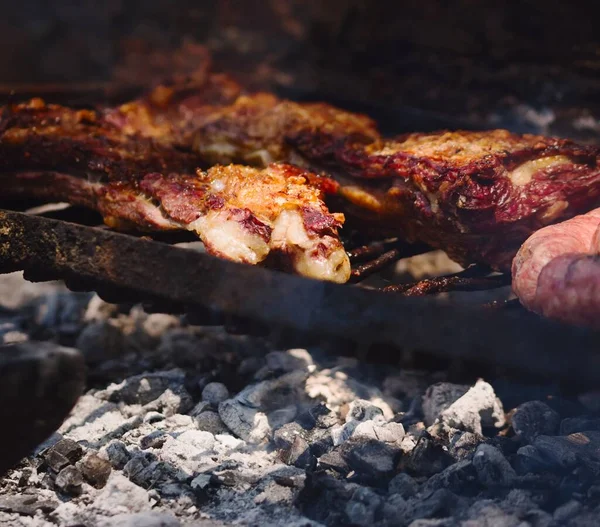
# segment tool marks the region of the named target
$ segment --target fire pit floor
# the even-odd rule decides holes
[[[507,378],[471,379],[458,384],[451,372],[410,370],[363,363],[354,358],[340,357],[318,346],[302,349],[280,349],[268,338],[228,334],[220,327],[193,326],[180,316],[146,313],[139,307],[107,304],[92,294],[67,292],[60,284],[33,286],[13,274],[0,278],[2,293],[10,290],[15,301],[1,313],[0,335],[4,341],[42,341],[75,347],[85,356],[88,372],[86,391],[60,429],[0,481],[0,524],[14,526],[52,526],[304,525],[520,526],[597,525],[600,520],[600,393],[564,393],[554,384],[519,384]],[[11,434],[11,424],[5,422],[3,434]]]

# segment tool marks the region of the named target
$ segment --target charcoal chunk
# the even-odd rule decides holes
[[[63,492],[70,495],[78,495],[82,492],[83,477],[80,471],[75,467],[70,465],[61,470],[56,477],[55,484],[58,489]]]
[[[353,493],[351,498],[346,504],[344,511],[349,524],[364,527],[370,526],[375,523],[378,510],[381,506],[383,500],[375,492],[367,487],[360,487]]]
[[[107,445],[106,450],[106,454],[110,463],[114,468],[119,470],[123,469],[128,462],[131,458],[131,455],[127,449],[126,445],[121,441],[115,440]]]
[[[425,433],[419,439],[416,445],[407,457],[403,458],[402,464],[405,469],[412,474],[420,476],[430,476],[440,472],[455,461],[447,450],[442,442]]]
[[[311,430],[314,428],[329,428],[337,424],[337,418],[325,404],[321,403],[299,414],[296,418],[296,422],[306,430]]]
[[[329,452],[318,458],[318,464],[319,468],[327,469],[331,469],[343,475],[350,473],[350,468],[340,452],[339,447]]]
[[[484,485],[491,488],[498,487],[505,487],[510,488],[513,484],[517,476],[515,471],[499,449],[487,444],[482,444],[477,449],[473,458],[473,462],[479,481]]]
[[[52,446],[43,454],[43,458],[47,466],[56,472],[58,472],[67,466],[75,463],[80,460],[83,455],[84,450],[78,443],[70,439],[63,438]]]
[[[223,434],[228,432],[228,428],[226,426],[223,422],[218,413],[213,411],[205,411],[194,417],[194,421],[198,430],[206,431],[211,433],[215,435],[218,434]]]
[[[217,382],[211,382],[206,385],[202,391],[202,400],[211,404],[216,405],[225,400],[229,398],[229,391],[225,385],[221,383]]]
[[[522,404],[516,410],[512,418],[512,425],[515,433],[526,441],[531,443],[538,435],[554,435],[558,429],[560,422],[560,418],[559,414],[543,402],[537,401],[531,401]]]
[[[111,473],[112,468],[111,465],[108,461],[101,458],[95,454],[91,454],[82,460],[78,465],[78,467],[82,475],[89,484],[98,489],[103,488],[106,484]]]
[[[352,470],[361,476],[365,476],[366,480],[378,485],[384,483],[386,479],[390,477],[396,466],[401,453],[400,449],[391,445],[376,440],[359,438],[346,441],[341,448],[341,454]]]
[[[550,465],[540,452],[532,445],[526,445],[517,451],[514,463],[516,472],[520,475],[524,475],[532,473],[542,472],[549,469]]]
[[[299,468],[305,468],[311,465],[314,459],[310,452],[310,448],[308,442],[302,437],[298,435],[295,438],[291,446],[283,456],[284,461],[289,465],[293,465]]]
[[[473,464],[470,460],[463,460],[449,466],[441,472],[432,476],[424,485],[425,492],[432,492],[444,488],[456,493],[462,494],[474,488],[477,481],[477,473]]]
[[[145,450],[151,448],[161,448],[164,444],[169,436],[163,431],[158,430],[154,431],[140,439],[140,449]]]
[[[273,440],[274,444],[277,449],[290,449],[293,444],[296,437],[299,436],[305,438],[306,431],[297,423],[293,422],[284,425],[275,431],[273,435]]]

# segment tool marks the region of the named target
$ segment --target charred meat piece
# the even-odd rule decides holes
[[[57,105],[47,104],[38,98],[26,103],[4,107],[0,112],[0,170],[12,172],[50,170],[88,178],[93,181],[100,180],[123,180],[143,173],[172,171],[181,172],[193,171],[198,165],[197,155],[160,144],[150,138],[128,136],[119,128],[109,122],[98,112],[91,110],[76,110]]]
[[[169,174],[151,173],[121,181],[95,182],[65,173],[40,170],[0,175],[0,191],[4,194],[23,195],[62,200],[94,209],[101,213],[107,225],[120,230],[134,229],[144,231],[187,230],[198,234],[209,253],[233,261],[250,264],[264,263],[312,278],[340,282],[348,281],[350,273],[349,259],[338,237],[338,230],[344,222],[343,215],[329,213],[316,186],[306,184],[310,175],[303,170],[289,165],[272,165],[263,170],[240,166],[215,167],[206,172],[199,171],[195,174]]]
[[[338,182],[346,213],[361,219],[363,225],[384,235],[398,235],[411,242],[422,242],[445,251],[460,264],[481,263],[506,272],[521,243],[537,229],[587,211],[600,204],[600,149],[554,138],[513,134],[503,130],[472,132],[465,131],[410,134],[391,140],[382,139],[368,119],[320,105],[312,112],[309,107],[258,95],[242,98],[229,108],[222,109],[196,133],[195,148],[206,160],[239,161],[260,165],[273,160],[292,162],[308,167],[314,171],[324,171]]]
[[[199,80],[181,84],[171,84],[163,83],[141,98],[121,105],[115,108],[104,109],[103,116],[105,120],[126,135],[150,138],[164,145],[169,145],[187,149],[191,147],[195,130],[201,126],[214,115],[215,108],[233,103],[241,93],[241,87],[226,75],[212,74],[204,76]]]
[[[231,105],[216,109],[210,119],[197,129],[194,141],[194,148],[207,162],[224,164],[236,162],[259,166],[265,166],[272,162],[282,161],[305,166],[307,160],[302,157],[295,146],[296,138],[310,137],[317,156],[320,160],[328,159],[337,149],[339,145],[348,141],[370,143],[379,138],[375,123],[364,115],[350,113],[322,103],[298,103],[280,99],[267,93],[260,93],[253,95],[242,95]]]
[[[515,257],[512,265],[513,279],[513,290],[523,305],[529,309],[550,318],[577,325],[600,329],[600,208],[564,222],[546,227],[533,234],[523,245]]]

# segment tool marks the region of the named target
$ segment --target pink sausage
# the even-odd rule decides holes
[[[600,316],[600,280],[600,265],[592,255],[600,252],[600,208],[564,222],[543,228],[535,232],[523,245],[512,262],[513,290],[525,307],[540,314],[572,323],[590,325],[592,315],[583,312],[596,306],[595,311]]]

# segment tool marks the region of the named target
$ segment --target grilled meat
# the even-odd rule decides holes
[[[260,93],[255,95],[242,95],[231,105],[216,109],[211,117],[196,130],[194,141],[194,148],[207,162],[225,164],[232,162],[238,162],[252,165],[265,166],[272,162],[283,161],[301,165],[307,162],[296,147],[295,142],[303,137],[310,137],[316,153],[321,160],[328,158],[336,151],[340,144],[348,141],[370,143],[379,138],[375,122],[363,115],[350,113],[322,103],[297,103],[279,99],[271,94]]]
[[[183,85],[161,84],[145,96],[117,107],[104,109],[103,116],[105,120],[126,135],[131,136],[151,138],[160,144],[187,149],[191,147],[195,130],[201,126],[214,115],[215,108],[233,103],[241,93],[240,85],[225,75],[213,74],[201,77],[201,80]]]
[[[540,229],[525,242],[515,257],[512,265],[513,279],[513,289],[523,305],[533,311],[548,317],[574,324],[600,329],[600,260],[598,256],[600,252],[600,208],[567,221]]]
[[[4,107],[0,113],[0,170],[14,172],[47,170],[67,173],[96,180],[120,180],[138,176],[143,173],[172,171],[181,172],[193,171],[198,165],[197,155],[179,150],[145,137],[130,137],[108,121],[98,112],[91,110],[76,110],[57,105],[45,104],[41,99],[34,99],[26,103]]]
[[[264,263],[291,270],[308,277],[341,282],[348,280],[350,270],[348,258],[338,238],[338,228],[343,224],[343,215],[329,213],[322,200],[322,193],[336,184],[299,168],[286,165],[273,165],[261,170],[238,166],[214,167],[206,173],[196,170],[198,163],[197,155],[174,146],[182,138],[189,122],[179,119],[185,112],[168,114],[178,118],[161,128],[158,112],[153,114],[152,124],[135,133],[132,124],[118,126],[113,116],[90,110],[74,110],[33,100],[29,103],[4,108],[0,121],[0,189],[3,195],[25,195],[61,200],[98,210],[110,226],[121,229],[154,230],[184,229],[197,233],[211,253],[231,260],[252,264]]]
[[[194,143],[197,151],[208,161],[251,163],[260,166],[272,160],[292,162],[320,172],[324,171],[339,183],[339,194],[346,202],[345,211],[386,235],[399,235],[408,241],[418,241],[443,250],[461,264],[482,263],[503,271],[509,270],[512,259],[523,241],[537,229],[587,211],[600,204],[600,149],[554,138],[512,134],[504,130],[473,132],[462,131],[407,135],[391,140],[382,139],[370,120],[321,105],[298,105],[259,94],[252,97],[244,96],[229,107],[217,110],[214,117],[198,129]]]
[[[329,213],[316,186],[307,184],[307,179],[316,177],[294,166],[273,164],[262,170],[236,165],[214,167],[206,172],[199,171],[195,174],[171,174],[149,173],[134,179],[106,182],[95,182],[68,174],[49,171],[24,171],[0,177],[0,189],[3,194],[22,195],[60,200],[94,209],[101,213],[107,225],[120,230],[162,231],[167,230],[187,230],[197,234],[209,253],[233,261],[250,264],[264,263],[312,278],[340,282],[348,281],[350,273],[349,259],[338,237],[338,230],[344,222],[343,215]]]

